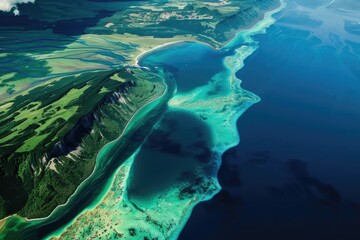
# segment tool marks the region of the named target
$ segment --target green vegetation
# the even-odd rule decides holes
[[[159,77],[139,69],[123,69],[114,71],[105,71],[88,73],[73,77],[67,77],[53,83],[33,89],[28,94],[19,96],[8,102],[1,104],[0,120],[1,118],[0,141],[1,150],[0,155],[0,179],[2,183],[0,187],[0,218],[16,212],[31,218],[47,216],[57,205],[64,203],[82,181],[92,173],[97,154],[102,146],[118,137],[129,120],[138,109],[152,99],[161,95],[165,88]]]
[[[122,11],[120,11],[109,17],[101,19],[97,26],[90,28],[87,32],[95,34],[132,34],[135,36],[151,36],[155,38],[171,38],[179,36],[189,36],[193,39],[205,42],[215,47],[221,47],[228,41],[233,38],[240,29],[248,28],[257,22],[262,18],[265,12],[279,5],[279,0],[267,0],[261,1],[257,0],[229,1],[162,1],[156,2],[150,1],[135,5]],[[111,23],[110,27],[107,23]]]
[[[28,217],[40,217],[48,215],[54,207],[64,202],[82,180],[89,176],[94,167],[96,154],[102,146],[119,135],[127,122],[137,109],[162,92],[164,88],[158,77],[140,69],[125,70],[113,70],[120,66],[131,65],[138,54],[162,44],[180,40],[203,41],[215,47],[221,47],[241,29],[249,27],[260,19],[266,11],[278,5],[278,0],[227,0],[216,1],[208,0],[192,1],[188,0],[174,1],[107,1],[106,4],[91,0],[64,0],[58,3],[51,0],[37,0],[35,4],[19,7],[22,17],[0,23],[1,40],[0,66],[0,218],[16,212]]]
[[[28,15],[33,21],[14,22],[14,26],[0,24],[1,40],[0,65],[0,101],[21,93],[47,81],[50,82],[62,77],[97,70],[105,70],[112,69],[116,66],[130,65],[138,54],[145,50],[170,42],[181,40],[200,41],[205,42],[215,47],[221,47],[226,42],[233,38],[239,30],[250,27],[263,17],[263,13],[279,5],[279,0],[246,0],[210,1],[206,0],[192,1],[188,0],[172,1],[108,1],[104,5],[91,0],[76,0],[76,8],[73,0],[62,0],[60,4],[50,0],[37,0],[36,4],[28,5],[21,10],[22,15]],[[40,24],[45,29],[39,29]]]

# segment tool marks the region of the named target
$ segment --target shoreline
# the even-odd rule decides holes
[[[281,11],[286,7],[286,3],[284,0],[280,0],[280,5],[277,7],[269,11],[264,13],[263,19],[252,26],[246,29],[240,30],[235,36],[235,37],[230,40],[222,47],[218,49],[213,47],[214,50],[220,51],[227,48],[231,48],[240,36],[241,33],[245,33],[253,31],[253,34],[246,34],[246,37],[252,37],[253,35],[260,34],[275,23],[277,21],[273,17],[273,15]],[[222,188],[218,181],[217,176],[215,179],[216,184],[219,188],[217,192],[212,196],[196,200],[199,202],[189,205],[187,210],[183,217],[180,221],[179,229],[175,230],[172,234],[168,235],[177,239],[180,235],[186,224],[190,218],[193,211],[196,205],[202,202],[211,200]],[[218,166],[220,168],[222,160],[222,155],[228,150],[240,144],[240,136],[238,132],[238,137],[236,142],[225,147],[222,150],[219,156],[219,160],[220,162]],[[234,120],[235,126],[240,117],[244,111],[236,114],[236,116]],[[243,65],[232,74],[234,74],[246,65]],[[270,19],[274,19],[274,22],[266,22]],[[243,62],[248,57],[247,55],[243,61]],[[233,70],[226,66],[231,71]],[[236,53],[235,55],[231,57],[236,57]],[[260,29],[256,29],[260,26]]]
[[[134,66],[137,67],[142,68],[139,64],[139,60],[149,54],[153,51],[155,51],[161,49],[161,48],[177,44],[178,43],[183,43],[188,41],[190,40],[177,40],[175,41],[174,41],[162,44],[149,49],[142,52],[138,55],[135,57],[134,62]]]
[[[142,59],[141,58],[145,57],[150,54],[151,54],[152,51],[161,50],[159,49],[167,47],[180,43],[197,43],[202,44],[208,46],[214,50],[216,51],[220,51],[224,49],[233,42],[238,38],[241,33],[245,31],[249,31],[253,29],[260,23],[266,19],[269,15],[271,16],[276,13],[282,10],[286,5],[286,4],[283,0],[279,0],[279,6],[273,9],[266,12],[264,12],[263,17],[258,21],[251,25],[251,26],[243,28],[237,31],[233,37],[222,44],[221,45],[223,46],[217,47],[207,42],[205,42],[195,39],[187,38],[185,35],[183,40],[176,40],[164,43],[143,51],[135,57],[133,63],[135,67],[141,67],[138,62]]]
[[[94,173],[96,169],[96,164],[92,172],[87,178],[82,181],[76,189],[73,194],[70,195],[66,202],[55,207],[48,216],[40,218],[29,218],[18,215],[18,216],[22,218],[28,222],[31,222],[45,220],[51,217],[51,216],[57,209],[62,207],[68,204],[71,198],[76,194],[79,189]],[[101,148],[96,157],[96,159],[97,159],[100,153],[107,145],[112,143],[116,141],[120,138],[121,138],[123,134],[132,120],[135,115],[144,107],[161,97],[163,97],[168,88],[167,84],[166,84],[164,78],[163,80],[163,84],[165,84],[165,89],[162,95],[161,96],[146,103],[145,105],[138,109],[130,119],[123,130],[120,134],[119,137],[106,144]],[[138,65],[138,60],[150,52],[161,48],[170,45],[183,42],[185,42],[188,40],[179,40],[175,41],[162,44],[148,50],[146,50],[137,55],[135,59],[135,67],[142,68],[144,68]],[[2,219],[0,219],[0,223],[4,224],[1,226],[0,224],[0,232],[2,231],[2,227],[5,225],[7,220],[15,215],[16,215],[16,213],[14,214],[6,217]]]
[[[124,129],[123,133],[122,134],[124,133],[131,121],[135,116],[138,112],[147,106],[163,97],[168,91],[168,87],[164,78],[162,78],[163,82],[164,86],[165,84],[165,89],[162,94],[158,97],[148,102],[143,106],[136,111]],[[63,231],[58,235],[55,234],[60,231],[59,229],[54,232],[49,234],[50,235],[46,237],[52,237],[50,238],[56,237],[60,237],[63,232],[65,232],[68,227],[75,221],[76,221],[79,216],[84,213],[84,212],[90,210],[85,208],[73,219],[67,224],[63,227],[62,226]],[[92,206],[91,207],[90,209],[96,208],[106,196],[108,191],[107,189],[103,196],[101,196],[101,197],[97,203]],[[113,173],[113,177],[109,186],[112,186],[115,180],[115,176],[123,165],[120,165],[118,169]],[[116,139],[112,141],[114,141],[118,140],[122,136],[120,136]],[[127,162],[128,159],[127,158],[124,162],[124,163]],[[98,154],[103,150],[104,149],[101,149]],[[104,148],[105,148],[107,144],[103,147]],[[137,149],[134,153],[136,153]],[[110,144],[111,142],[107,143]]]
[[[99,155],[102,151],[106,147],[110,144],[120,139],[123,135],[127,129],[129,125],[137,113],[145,107],[152,103],[153,102],[164,96],[168,89],[168,87],[163,78],[162,77],[164,86],[165,84],[165,89],[162,94],[158,97],[154,99],[150,100],[143,106],[137,110],[129,120],[125,126],[123,130],[117,138],[109,142],[102,147],[99,151],[96,157],[97,160]],[[69,196],[69,197],[65,203],[59,205],[55,208],[53,210],[48,216],[41,218],[28,218],[20,216],[18,216],[24,219],[28,222],[38,221],[43,220],[45,220],[51,217],[51,216],[57,209],[62,207],[68,204],[68,203],[71,199],[77,192],[82,185],[93,175],[96,169],[96,165],[93,171],[92,172],[87,178],[82,181],[71,196]],[[3,225],[5,225],[7,220],[15,215],[16,214],[14,214],[1,219],[0,220],[0,224],[3,220],[4,221]],[[2,229],[0,227],[0,233]]]
[[[265,30],[274,23],[268,24],[268,19],[272,17],[276,13],[280,12],[286,5],[285,5],[283,0],[281,0],[279,6],[267,12],[265,12],[263,18],[258,22],[250,27],[246,29],[242,29],[231,39],[227,43],[227,44],[220,48],[217,48],[207,43],[202,42],[194,40],[180,40],[166,43],[145,51],[141,53],[135,58],[136,66],[141,67],[139,64],[142,58],[147,56],[153,52],[153,51],[157,51],[163,47],[165,48],[179,43],[194,42],[210,46],[213,50],[220,51],[227,47],[231,46],[232,42],[237,40],[241,33],[248,31],[251,32],[252,30],[255,34],[250,34],[250,36],[261,33],[258,29],[260,27],[264,27],[259,30]],[[210,196],[205,196],[200,199],[195,199],[188,205],[184,208],[185,210],[180,218],[178,229],[176,229],[167,236],[171,239],[176,239],[180,234],[185,225],[190,217],[195,206],[199,203],[212,199],[213,196],[209,197]],[[224,152],[240,143],[237,140],[236,143],[229,145],[224,151]],[[216,184],[221,188],[216,177]],[[236,120],[237,122],[238,116]],[[71,224],[67,225],[70,226]],[[238,114],[241,115],[241,113]],[[101,202],[98,203],[101,204]]]
[[[194,42],[210,46],[213,50],[220,51],[227,48],[226,47],[237,39],[241,33],[245,31],[249,31],[254,28],[260,23],[266,19],[270,14],[270,18],[274,14],[282,10],[286,4],[284,0],[280,0],[280,5],[272,10],[265,12],[261,20],[255,23],[250,27],[239,30],[232,38],[227,41],[220,47],[216,47],[206,42],[202,42],[198,40],[194,39],[195,40],[189,39],[185,35],[183,40],[177,40],[168,42],[151,48],[143,51],[135,57],[134,62],[130,65],[136,67],[145,68],[139,65],[139,61],[153,51],[159,50],[159,49],[180,43]],[[32,222],[45,220],[49,218],[54,214],[56,210],[67,205],[73,196],[74,196],[90,177],[92,177],[97,168],[95,164],[95,166],[91,174],[79,184],[74,193],[70,195],[66,202],[55,207],[48,216],[40,218],[28,218],[17,215],[22,218],[28,222]],[[168,89],[167,84],[163,81],[165,85],[165,89],[162,95],[148,102],[143,106],[136,111],[127,123],[125,127],[121,133],[120,133],[119,137],[109,142],[102,147],[99,151],[96,157],[96,164],[99,154],[110,144],[120,139],[123,135],[127,129],[129,125],[137,113],[145,107],[164,96]],[[0,220],[0,232],[2,231],[8,219],[16,215],[14,214],[1,219]],[[195,205],[191,207],[190,212],[188,218],[189,218]],[[186,222],[185,220],[184,224],[185,226]]]

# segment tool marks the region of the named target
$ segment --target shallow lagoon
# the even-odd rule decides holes
[[[84,212],[63,232],[60,231],[54,235],[62,234],[63,237],[76,235],[89,237],[100,234],[106,238],[115,229],[117,234],[126,237],[171,239],[176,238],[189,217],[193,207],[200,202],[212,198],[220,188],[217,179],[217,170],[221,163],[221,156],[223,152],[232,146],[236,146],[239,142],[239,137],[236,125],[236,121],[246,109],[259,100],[257,96],[245,90],[240,87],[241,80],[236,78],[235,73],[244,66],[243,62],[257,47],[251,36],[261,33],[275,20],[271,16],[277,9],[266,15],[265,19],[251,29],[244,31],[224,48],[217,52],[198,43],[185,43],[173,46],[175,49],[167,47],[144,56],[140,61],[140,65],[155,70],[161,68],[165,61],[172,58],[176,47],[198,47],[204,54],[192,61],[192,68],[195,72],[189,75],[190,79],[182,78],[183,82],[178,77],[183,76],[176,66],[179,62],[173,61],[174,67],[167,62],[165,68],[174,73],[176,82],[180,85],[185,83],[188,88],[186,91],[176,91],[168,103],[168,108],[163,118],[154,127],[151,133],[144,143],[123,165],[115,176],[113,182],[106,195],[96,207]],[[216,55],[223,56],[214,59],[214,66],[221,70],[199,86],[192,85],[198,75],[198,69],[208,57],[207,52],[212,56]],[[185,61],[191,60],[182,51],[179,58]],[[84,224],[92,221],[95,216],[98,222],[92,225]],[[170,155],[175,162],[169,165],[168,159]],[[146,64],[147,59],[152,59],[151,64]],[[153,168],[152,172],[145,171]]]
[[[206,45],[194,42],[180,43],[170,45],[155,51],[141,60],[140,65],[146,66],[161,67],[168,69],[173,73],[176,78],[178,92],[185,92],[204,85],[208,83],[212,78],[212,77],[223,69],[222,62],[225,54],[214,50],[214,49]]]
[[[168,103],[168,108],[162,120],[156,125],[145,142],[122,166],[114,177],[112,184],[104,197],[95,208],[85,211],[73,222],[52,235],[66,234],[62,236],[71,236],[75,234],[82,237],[100,233],[107,237],[115,226],[117,233],[146,238],[160,237],[161,239],[176,238],[190,215],[192,209],[197,203],[211,198],[220,188],[217,181],[217,171],[221,161],[221,154],[230,147],[238,144],[239,136],[236,127],[236,121],[245,110],[259,100],[257,96],[245,90],[240,87],[240,80],[235,77],[235,72],[243,67],[243,60],[251,54],[258,45],[251,39],[252,35],[262,33],[273,21],[270,12],[263,21],[240,35],[219,52],[198,43],[185,43],[173,46],[174,50],[168,47],[144,56],[140,61],[140,65],[157,70],[164,66],[164,62],[173,57],[177,47],[199,48],[201,53],[197,59],[193,59],[191,67],[194,71],[187,80],[176,65],[181,63],[174,61],[172,67],[167,61],[165,68],[174,74],[177,83],[188,88],[182,91],[178,90]],[[204,80],[203,85],[193,84],[201,74],[197,71],[209,57],[220,56],[213,59],[213,69],[221,69],[217,73]],[[170,145],[169,148],[159,146],[156,142],[163,142],[165,137]],[[144,165],[151,166],[155,172],[144,174]],[[165,164],[168,156],[175,157],[176,164]],[[88,225],[82,223],[91,221],[96,215],[98,224]],[[181,51],[180,58],[186,61],[192,59]],[[168,122],[179,122],[176,128],[169,127]],[[153,63],[146,65],[147,59],[151,59],[159,65]],[[192,129],[192,134],[183,134]],[[184,51],[189,55],[194,51]],[[168,171],[177,174],[164,174]],[[155,175],[162,172],[163,176]],[[148,188],[141,188],[142,184]],[[162,169],[155,167],[161,165]],[[167,184],[169,180],[173,185]],[[179,166],[174,169],[173,165]]]

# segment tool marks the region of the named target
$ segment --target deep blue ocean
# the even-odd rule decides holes
[[[266,34],[256,36],[259,46],[258,50],[245,61],[245,67],[236,74],[243,81],[242,87],[260,96],[261,102],[254,105],[239,119],[238,125],[241,141],[238,146],[227,151],[223,156],[223,163],[219,173],[219,180],[223,190],[211,200],[200,204],[194,210],[179,239],[339,239],[360,239],[360,30],[360,3],[355,1],[288,1],[286,9],[276,15],[277,22],[267,30]]]
[[[254,37],[260,47],[245,61],[245,65],[236,75],[242,82],[242,87],[260,97],[261,101],[250,107],[239,119],[237,125],[241,140],[240,144],[224,153],[218,177],[222,190],[212,199],[197,205],[180,236],[181,240],[204,239],[230,239],[261,240],[265,239],[290,240],[320,240],[324,239],[345,240],[360,240],[360,13],[360,0],[287,0],[287,8],[275,15],[276,23],[265,32]],[[193,116],[181,111],[169,110],[165,104],[158,108],[154,116],[133,134],[127,136],[128,146],[123,140],[116,143],[109,162],[95,176],[79,193],[77,198],[60,214],[25,230],[22,236],[40,238],[69,222],[83,209],[90,205],[121,163],[113,159],[124,159],[148,137],[134,163],[128,191],[130,201],[140,208],[151,207],[154,193],[160,193],[176,183],[198,184],[198,178],[189,179],[191,171],[207,164],[212,152],[211,135],[203,123]],[[205,84],[216,74],[224,70],[223,57],[234,55],[234,48],[218,52],[208,46],[198,43],[181,43],[159,49],[140,61],[142,66],[163,67],[172,73],[176,81],[178,93],[185,93]],[[213,176],[217,169],[212,165],[211,169],[201,175],[202,179]],[[157,121],[158,125],[148,136],[151,128]],[[213,90],[220,92],[221,88]]]

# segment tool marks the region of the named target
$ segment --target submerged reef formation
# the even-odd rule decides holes
[[[79,215],[77,219],[67,227],[51,235],[54,239],[80,238],[95,239],[99,238],[114,239],[121,238],[130,239],[134,237],[141,239],[176,239],[191,213],[194,206],[198,203],[213,197],[220,189],[217,180],[217,173],[221,160],[222,152],[239,143],[239,137],[235,122],[245,110],[253,104],[260,100],[257,96],[245,90],[240,87],[241,81],[235,77],[235,73],[244,66],[243,61],[256,50],[257,44],[251,37],[262,32],[274,22],[272,15],[282,9],[283,6],[266,14],[265,18],[251,29],[242,32],[232,41],[220,50],[225,56],[222,70],[204,85],[185,92],[178,92],[170,99],[166,113],[139,148],[117,171],[111,184],[109,184],[107,192],[97,205],[89,208]],[[157,50],[152,54],[147,55],[139,61],[146,66],[154,61],[147,61],[147,58],[165,58],[160,52],[171,52],[176,45]],[[91,221],[96,218],[96,222]]]
[[[234,37],[237,31],[252,25],[261,19],[265,12],[278,6],[278,0],[255,1],[222,1],[218,2],[196,1],[126,2],[105,2],[82,0],[75,2],[67,0],[58,3],[50,0],[38,0],[32,5],[19,5],[20,16],[15,16],[11,13],[0,13],[1,50],[0,57],[0,107],[1,123],[0,144],[2,151],[0,157],[0,171],[1,181],[9,184],[2,184],[0,191],[0,218],[16,213],[29,218],[45,217],[58,205],[64,203],[80,182],[91,174],[95,162],[84,160],[86,167],[80,163],[77,173],[71,171],[70,163],[76,162],[59,160],[60,156],[70,156],[77,155],[84,137],[94,123],[95,115],[92,115],[108,95],[116,94],[117,88],[124,84],[115,76],[111,78],[118,68],[123,68],[136,62],[136,56],[145,51],[166,43],[184,40],[195,40],[204,42],[218,48]],[[117,126],[110,124],[102,124],[113,135],[107,139],[111,140],[122,132],[121,124]],[[94,159],[97,151],[108,141],[99,141],[86,158]],[[57,184],[58,175],[70,180]],[[116,116],[110,116],[108,121],[117,121]],[[81,132],[80,137],[75,137],[77,131]],[[143,91],[135,87],[135,91]],[[49,177],[55,174],[55,179]],[[65,146],[67,142],[72,146]]]
[[[141,237],[145,239],[161,239],[176,238],[196,204],[212,197],[220,188],[216,176],[222,153],[228,148],[238,143],[239,139],[235,124],[240,115],[250,106],[260,100],[257,96],[242,89],[235,74],[243,65],[243,60],[257,48],[257,43],[250,37],[264,31],[274,20],[271,15],[280,10],[278,0],[253,1],[166,1],[104,2],[81,0],[77,2],[78,14],[70,14],[74,5],[72,1],[67,0],[58,5],[49,0],[39,0],[23,9],[19,7],[22,16],[17,21],[0,23],[2,51],[0,55],[0,117],[1,121],[0,140],[0,180],[4,183],[0,187],[0,219],[15,213],[30,219],[50,216],[30,223],[14,215],[3,227],[0,237],[7,238],[17,230],[46,225],[68,213],[54,210],[57,206],[68,203],[71,195],[74,201],[82,202],[77,190],[88,179],[88,189],[98,188],[99,197],[91,196],[91,205],[74,213],[77,218],[67,223],[50,236],[65,238],[98,238]],[[146,52],[162,45],[180,41],[201,41],[223,54],[218,72],[203,84],[186,91],[176,91],[176,70],[167,68],[166,63],[158,66],[146,65],[145,60],[159,49],[152,52]],[[157,190],[145,192],[140,188],[146,159],[150,162],[152,154],[158,155],[159,165],[169,158],[188,163],[176,170],[172,176],[164,174],[165,187],[149,177],[149,188]],[[203,129],[191,138],[195,141],[189,143],[173,134],[170,122],[177,122],[170,116],[180,114],[190,114],[189,122]],[[102,174],[113,181],[97,183],[91,186],[91,180],[99,178]],[[135,132],[153,117],[141,134],[130,134]],[[169,149],[159,146],[171,143]],[[0,19],[16,17],[0,15]],[[161,141],[164,136],[169,142]],[[58,14],[64,20],[58,21]]]

